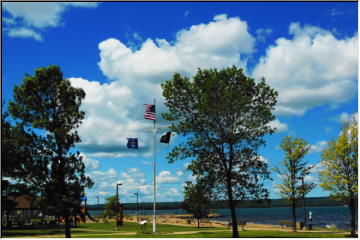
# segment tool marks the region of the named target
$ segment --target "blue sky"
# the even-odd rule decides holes
[[[285,136],[302,137],[312,146],[305,159],[316,166],[307,181],[318,182],[316,171],[320,169],[321,152],[327,141],[339,136],[341,120],[349,120],[352,114],[358,113],[358,48],[357,3],[352,2],[338,3],[255,3],[248,2],[206,3],[189,3],[185,2],[169,3],[125,3],[121,2],[89,3],[33,3],[19,2],[15,3],[2,3],[2,97],[7,102],[12,99],[12,88],[21,82],[25,73],[33,74],[34,69],[52,64],[60,66],[66,78],[70,79],[73,86],[83,88],[87,95],[82,106],[86,116],[79,130],[82,141],[77,147],[82,153],[87,167],[86,172],[95,182],[94,187],[86,191],[89,203],[97,203],[95,196],[100,196],[100,202],[115,192],[115,181],[123,181],[119,194],[123,202],[136,202],[134,193],[139,191],[140,201],[152,201],[152,141],[151,134],[143,132],[152,127],[152,122],[143,118],[144,103],[151,103],[156,96],[158,112],[165,112],[160,83],[171,78],[174,72],[191,77],[198,67],[203,68],[215,67],[219,69],[233,65],[243,68],[248,75],[257,79],[264,76],[270,85],[279,91],[278,105],[275,112],[277,119],[272,124],[279,129],[274,135],[265,137],[267,144],[259,153],[268,163],[270,168],[278,164],[283,157],[283,152],[279,147],[280,140]],[[169,145],[158,143],[157,159],[158,201],[183,201],[182,191],[184,182],[192,179],[191,173],[185,170],[187,162],[183,161],[172,164],[167,163],[166,157],[171,148],[183,139],[176,135]],[[127,150],[126,137],[138,137],[140,150]],[[272,173],[274,181],[266,184],[273,198],[279,198],[272,184],[280,182],[280,177]],[[308,196],[324,196],[329,194],[317,187]],[[166,121],[159,119],[158,124],[166,126]]]

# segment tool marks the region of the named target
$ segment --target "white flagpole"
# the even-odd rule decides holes
[[[154,149],[153,170],[154,171],[153,182],[154,186],[153,187],[154,192],[153,209],[153,233],[157,232],[156,231],[156,138],[155,140],[156,132],[156,120],[154,120],[153,135],[153,145]],[[156,105],[156,101],[154,97],[154,106]],[[156,109],[155,107],[155,111],[156,113]]]

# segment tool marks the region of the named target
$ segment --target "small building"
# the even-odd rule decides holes
[[[12,202],[14,204],[2,204],[1,214],[2,220],[2,225],[7,224],[9,220],[13,223],[18,224],[26,224],[31,222],[31,218],[35,218],[38,211],[32,208],[31,203],[32,203],[32,199],[27,195],[20,195],[18,196],[8,196],[7,198],[8,202]]]

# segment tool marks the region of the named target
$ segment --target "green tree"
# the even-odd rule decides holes
[[[273,111],[276,103],[277,93],[274,89],[270,88],[263,79],[257,83],[251,78],[245,76],[242,70],[234,66],[218,71],[216,69],[204,70],[199,69],[193,77],[193,81],[176,73],[173,78],[162,84],[163,94],[169,113],[163,114],[164,119],[173,121],[171,127],[172,131],[184,134],[187,138],[186,142],[181,143],[172,150],[167,157],[170,163],[177,160],[192,158],[191,170],[198,179],[209,184],[213,192],[218,198],[227,199],[231,214],[232,220],[233,237],[239,237],[235,205],[242,199],[258,198],[268,198],[268,191],[264,188],[263,179],[269,179],[269,174],[266,163],[260,159],[257,153],[259,147],[265,144],[264,135],[273,133],[274,129],[269,126],[269,122],[274,120]]]
[[[285,157],[280,164],[283,166],[276,166],[273,170],[277,173],[282,177],[282,184],[276,184],[275,187],[279,192],[280,196],[285,199],[288,204],[292,206],[293,230],[296,231],[296,211],[297,200],[302,198],[313,189],[316,185],[313,183],[305,183],[302,185],[300,180],[305,178],[306,176],[310,174],[310,170],[315,166],[311,165],[307,166],[308,164],[303,158],[307,153],[310,147],[304,139],[300,138],[296,138],[292,139],[291,137],[287,136],[282,139],[280,147],[285,151]]]
[[[9,200],[8,197],[12,196],[16,197],[25,194],[33,198],[37,192],[38,182],[34,170],[39,171],[40,167],[36,163],[32,161],[33,154],[36,149],[32,140],[32,135],[26,132],[21,124],[12,125],[8,119],[9,115],[8,111],[4,111],[1,118],[1,157],[2,161],[1,174],[2,175],[1,184],[2,208],[8,211],[14,208],[16,204],[13,200]],[[4,104],[2,101],[2,108]]]
[[[358,123],[354,118],[352,123],[346,122],[343,125],[342,132],[338,138],[328,142],[328,147],[323,151],[321,163],[323,170],[319,172],[320,174],[320,185],[323,189],[331,192],[331,197],[340,201],[346,201],[350,212],[350,219],[351,235],[355,237],[355,224],[356,202],[358,194]]]
[[[186,184],[184,187],[184,194],[183,209],[187,212],[193,215],[197,220],[198,224],[198,229],[200,226],[200,220],[203,218],[208,216],[210,212],[211,208],[211,192],[208,190],[206,185],[199,183],[194,184],[191,182],[186,182]]]
[[[108,215],[110,217],[115,216],[116,210],[116,202],[117,198],[115,194],[114,196],[111,196],[105,199],[106,200],[105,203],[104,207],[105,213],[105,215]]]
[[[31,132],[32,141],[37,147],[31,156],[33,162],[38,162],[41,167],[37,175],[41,181],[38,187],[41,191],[42,195],[42,200],[45,201],[44,206],[54,209],[56,215],[63,217],[65,220],[65,237],[71,237],[69,217],[78,206],[80,197],[84,194],[84,187],[91,187],[93,183],[90,178],[85,175],[85,167],[79,152],[75,152],[71,149],[81,140],[76,130],[84,117],[85,113],[79,109],[82,101],[85,96],[85,92],[81,89],[72,87],[69,80],[63,79],[63,75],[59,67],[52,65],[46,68],[43,67],[36,70],[34,76],[26,74],[21,85],[14,87],[14,101],[9,102],[9,112],[17,122],[26,128],[26,132]]]

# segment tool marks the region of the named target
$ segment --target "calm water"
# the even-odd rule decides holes
[[[241,220],[245,220],[249,222],[268,224],[277,224],[278,220],[291,220],[291,207],[281,207],[279,208],[237,208],[237,218]],[[312,213],[312,222],[314,226],[318,226],[323,227],[330,224],[335,224],[337,227],[345,229],[349,228],[349,224],[350,216],[348,207],[307,207],[307,215],[310,210]],[[217,220],[222,220],[226,221],[231,219],[229,209],[217,209],[217,213],[221,215],[221,217],[215,219]],[[157,210],[157,215],[168,214],[183,214],[187,213],[180,209],[175,210]],[[303,208],[297,208],[296,212],[298,220],[303,220]],[[152,215],[154,211],[150,210],[139,210],[139,215]],[[131,215],[136,216],[136,210],[125,210],[125,215]],[[98,210],[89,210],[90,214],[95,216],[102,212]],[[356,214],[356,224],[358,217]]]

